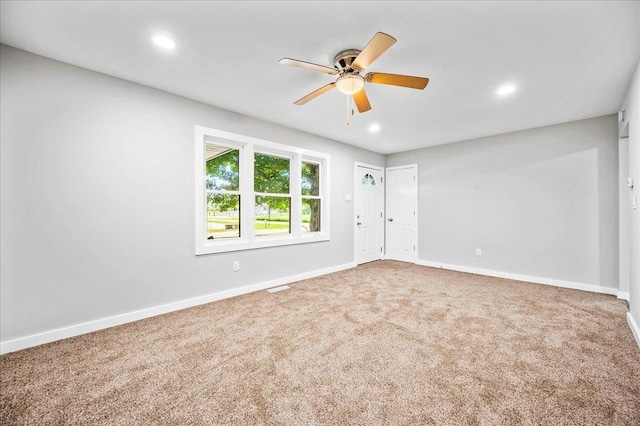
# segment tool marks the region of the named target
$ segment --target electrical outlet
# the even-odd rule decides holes
[[[238,261],[234,261],[233,264],[233,269],[234,273],[235,271],[239,271],[240,269],[240,262]]]
[[[482,249],[478,248],[476,250],[476,256],[482,256]]]

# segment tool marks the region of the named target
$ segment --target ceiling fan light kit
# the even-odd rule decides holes
[[[365,80],[363,77],[355,73],[350,74],[346,74],[340,77],[336,81],[336,86],[339,91],[343,93],[348,95],[352,95],[358,92],[364,88]]]
[[[370,72],[363,76],[359,74],[370,66],[374,61],[396,42],[396,39],[379,31],[362,50],[352,49],[343,50],[334,57],[334,68],[289,58],[284,58],[279,61],[280,64],[294,66],[310,70],[338,76],[335,82],[329,83],[293,103],[297,105],[302,105],[336,87],[341,92],[353,98],[359,112],[363,113],[370,110],[371,106],[364,89],[365,83],[390,85],[411,88],[420,90],[424,89],[429,82],[429,78],[402,75]]]

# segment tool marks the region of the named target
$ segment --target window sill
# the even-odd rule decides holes
[[[330,239],[328,234],[324,233],[318,233],[305,236],[297,237],[292,236],[280,237],[257,237],[252,241],[243,240],[225,241],[221,240],[215,241],[207,241],[201,244],[196,247],[196,255],[212,254],[264,248],[273,247],[328,241]]]

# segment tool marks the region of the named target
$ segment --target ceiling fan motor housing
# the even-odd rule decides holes
[[[348,49],[340,52],[335,56],[334,61],[335,66],[340,72],[341,75],[348,72],[357,72],[362,71],[358,69],[353,67],[352,64],[355,60],[358,55],[361,51],[357,49]]]

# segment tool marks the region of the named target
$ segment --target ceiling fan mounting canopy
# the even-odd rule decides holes
[[[340,52],[334,57],[334,68],[289,58],[284,58],[279,61],[280,64],[289,65],[333,75],[338,75],[336,81],[325,85],[295,102],[294,105],[302,105],[334,88],[352,97],[360,113],[368,111],[371,107],[364,89],[365,83],[392,85],[422,90],[429,82],[429,78],[384,73],[370,72],[363,76],[359,74],[370,66],[374,61],[396,42],[396,39],[385,33],[378,32],[362,50],[354,49],[347,49]]]

